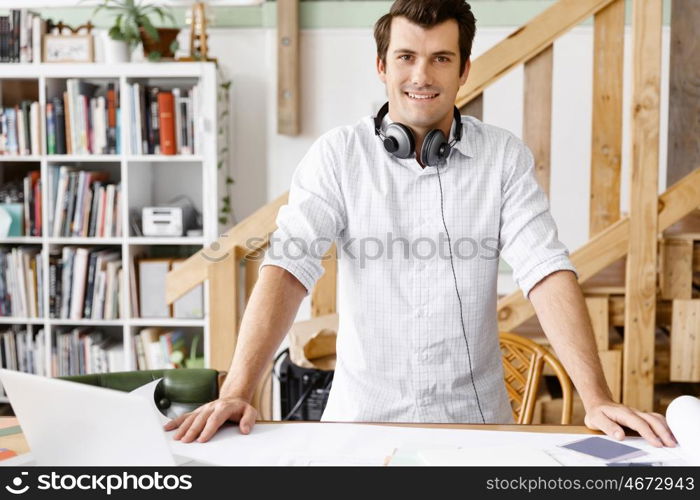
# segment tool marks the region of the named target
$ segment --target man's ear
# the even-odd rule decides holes
[[[376,59],[376,64],[377,72],[381,81],[386,84],[386,67],[384,62],[378,55]]]
[[[460,87],[464,85],[466,82],[470,69],[471,63],[471,59],[467,59],[464,70],[461,76],[460,77]]]

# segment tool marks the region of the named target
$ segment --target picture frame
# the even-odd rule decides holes
[[[43,36],[43,61],[51,63],[85,63],[94,62],[94,40],[92,34],[52,35],[48,34]]]

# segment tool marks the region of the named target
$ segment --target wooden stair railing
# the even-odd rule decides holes
[[[627,254],[629,243],[629,217],[624,217],[590,240],[582,247],[570,255],[572,263],[579,273],[579,281],[583,282]],[[659,196],[659,230],[662,231],[700,207],[700,166]],[[506,296],[498,301],[499,328],[504,331],[511,331],[534,315],[534,310],[529,302],[519,290]]]
[[[473,61],[467,82],[459,91],[456,100],[456,106],[461,109],[471,101],[479,97],[485,89],[511,70],[536,56],[551,45],[553,41],[587,18],[595,14],[617,0],[560,0],[516,30],[505,39],[497,44]]]

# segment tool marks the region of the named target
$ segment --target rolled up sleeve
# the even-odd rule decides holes
[[[502,185],[502,199],[499,246],[501,255],[513,270],[514,279],[526,298],[536,284],[551,273],[561,270],[569,270],[579,275],[570,260],[567,248],[559,241],[557,229],[549,208],[549,201],[536,180],[532,153],[522,141],[513,136],[508,140],[505,156],[505,167]]]
[[[285,269],[297,278],[306,289],[308,294],[323,273],[322,258],[345,226],[345,210],[337,172],[339,155],[337,150],[343,147],[342,136],[338,131],[331,131],[317,139],[296,168],[292,180],[289,192],[288,203],[280,208],[276,220],[277,228],[270,238],[270,245],[260,266],[274,265]]]

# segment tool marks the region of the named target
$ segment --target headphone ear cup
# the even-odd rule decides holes
[[[399,158],[403,159],[410,158],[415,150],[415,140],[412,132],[405,125],[398,123],[390,123],[384,132],[385,137],[393,140],[394,152],[385,146],[388,152]]]
[[[447,156],[446,152],[449,152],[449,146],[442,131],[438,129],[434,129],[427,133],[422,146],[420,158],[423,165],[430,166],[435,166]]]

